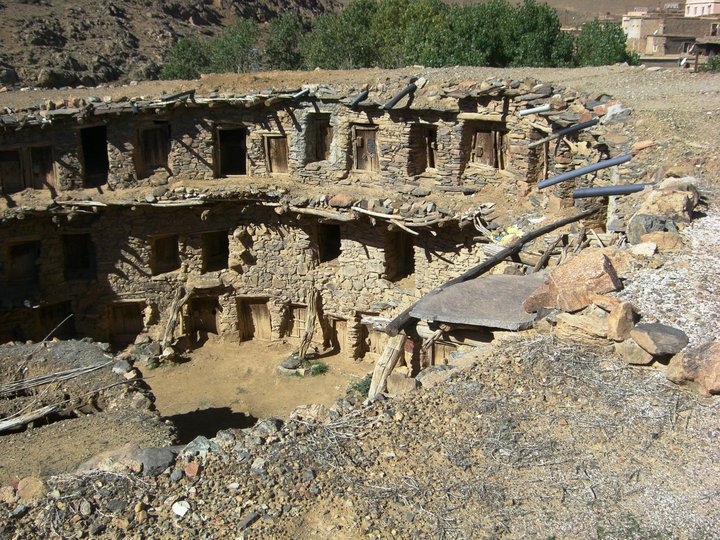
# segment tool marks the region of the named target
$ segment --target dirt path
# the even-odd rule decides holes
[[[163,417],[169,418],[178,426],[180,439],[185,440],[197,434],[215,435],[216,430],[231,427],[247,427],[257,418],[275,417],[286,418],[295,407],[305,404],[317,403],[329,406],[346,393],[348,385],[372,370],[372,362],[356,362],[337,355],[321,359],[330,367],[325,374],[312,377],[290,377],[277,374],[276,367],[296,348],[288,343],[243,342],[239,344],[212,339],[192,353],[189,362],[162,367],[143,373],[156,398],[156,405]]]

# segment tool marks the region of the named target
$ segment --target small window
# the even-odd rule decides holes
[[[62,236],[64,263],[64,275],[66,280],[91,279],[95,277],[95,257],[94,246],[90,234],[68,234]]]
[[[318,224],[317,229],[317,241],[319,257],[319,262],[327,262],[338,258],[341,253],[341,234],[339,225],[329,224]]]
[[[410,160],[408,170],[410,175],[420,174],[424,172],[428,169],[434,169],[436,165],[437,137],[437,129],[435,126],[423,124],[413,124],[410,130]]]
[[[375,171],[379,171],[379,160],[377,144],[377,128],[370,126],[354,126],[352,138],[354,149],[354,165],[356,170]]]
[[[158,168],[164,168],[168,167],[168,160],[170,149],[170,125],[165,122],[158,122],[153,126],[142,129],[140,133],[141,164],[141,168],[146,174]]]
[[[238,175],[243,175],[247,174],[247,130],[244,128],[219,128],[216,133],[217,140],[216,151],[216,172],[217,176]]]
[[[107,129],[104,125],[81,129],[80,133],[82,169],[84,183],[85,187],[95,187],[103,184],[107,181],[109,169],[109,164],[107,144]]]
[[[180,265],[178,242],[178,235],[171,235],[169,236],[159,237],[152,240],[152,245],[151,266],[153,275],[156,275],[177,270]]]
[[[497,169],[504,170],[506,166],[507,136],[507,130],[503,124],[488,122],[472,124],[467,125],[465,132],[466,139],[470,140],[469,162],[472,163],[492,167]]]
[[[386,232],[385,255],[385,279],[395,282],[410,276],[414,273],[415,268],[413,239],[411,235],[403,231]]]
[[[287,137],[280,135],[267,135],[265,138],[265,148],[267,159],[267,164],[269,172],[274,173],[288,173],[288,148]]]
[[[38,283],[38,267],[40,255],[40,241],[34,241],[15,244],[9,247],[7,277],[7,285],[16,292],[21,292],[24,294],[32,292]]]
[[[216,271],[228,268],[229,250],[229,239],[226,231],[216,231],[202,234],[202,273]]]
[[[0,186],[4,194],[9,194],[21,191],[25,188],[23,179],[20,150],[0,150]]]
[[[306,162],[310,163],[328,159],[333,136],[333,130],[330,124],[331,119],[330,114],[312,114],[308,116],[306,130]]]

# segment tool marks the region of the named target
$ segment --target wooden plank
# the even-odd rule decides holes
[[[378,359],[375,366],[369,391],[368,398],[372,399],[385,390],[388,378],[394,368],[404,349],[404,344],[406,337],[403,333],[391,338],[383,353]]]

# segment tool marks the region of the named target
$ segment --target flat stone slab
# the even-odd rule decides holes
[[[522,304],[543,282],[545,273],[536,273],[525,276],[507,275],[489,275],[453,285],[435,295],[422,298],[409,313],[413,317],[431,322],[437,322],[503,329],[513,331],[526,329],[532,327],[536,314],[526,312]]]

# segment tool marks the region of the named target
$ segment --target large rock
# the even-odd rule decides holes
[[[715,341],[695,347],[689,348],[672,358],[665,376],[671,381],[677,384],[693,384],[702,395],[713,395],[720,394],[720,342]]]
[[[636,244],[642,242],[645,235],[656,232],[677,232],[678,228],[691,221],[693,210],[699,199],[697,189],[690,183],[681,183],[677,182],[664,188],[653,191],[646,197],[641,206],[628,222],[626,233],[629,243]]]
[[[523,303],[525,310],[529,312],[536,311],[541,308],[558,309],[569,312],[581,310],[591,303],[595,294],[602,294],[621,289],[622,285],[611,262],[600,250],[589,249],[583,251],[562,265],[556,268],[545,278],[544,283],[529,296]]]
[[[391,373],[387,380],[387,390],[389,394],[396,395],[408,394],[416,390],[420,385],[418,381],[414,378],[406,376],[400,373]]]
[[[607,324],[605,319],[596,312],[594,313],[585,313],[579,314],[561,313],[556,316],[556,323],[555,332],[558,337],[573,341],[595,345],[602,345],[606,344],[605,338],[607,337]]]
[[[21,502],[29,503],[30,502],[35,502],[39,500],[47,493],[48,489],[44,482],[41,479],[33,477],[25,477],[19,481],[16,492],[17,496]]]
[[[679,353],[689,342],[688,336],[681,330],[670,326],[659,323],[646,323],[638,324],[630,333],[630,337],[647,352],[655,356],[673,355]]]
[[[620,302],[618,306],[611,310],[606,320],[607,330],[607,338],[614,341],[621,341],[628,338],[634,326],[636,316],[634,310],[633,305],[629,302]]]

